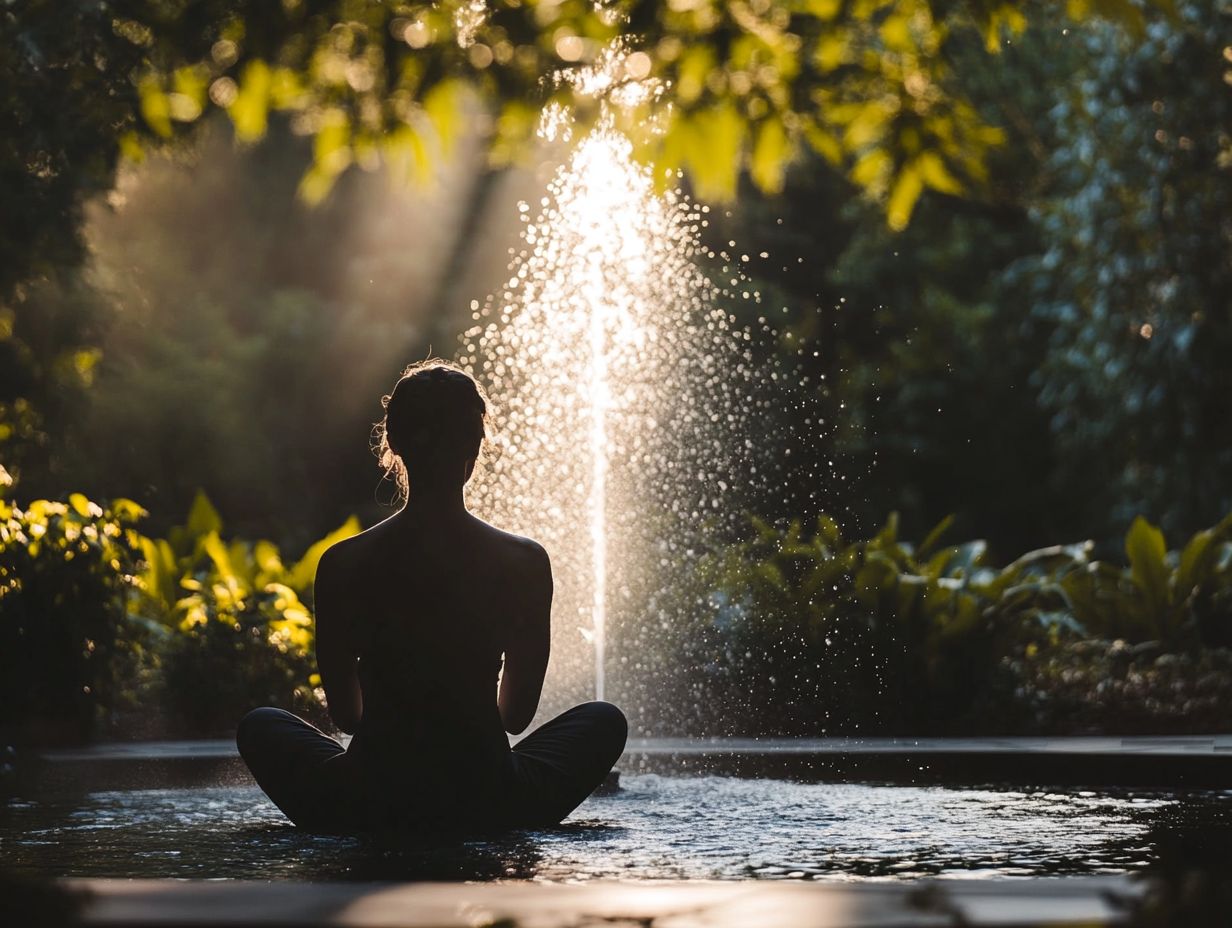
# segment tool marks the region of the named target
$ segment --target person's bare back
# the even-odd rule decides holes
[[[460,508],[408,507],[371,529],[333,546],[322,560],[316,582],[317,651],[332,719],[345,731],[354,731],[363,713],[356,663],[405,637],[428,641],[452,638],[451,632],[470,638],[475,661],[484,661],[494,652],[505,661],[497,705],[504,730],[516,734],[527,728],[537,708],[549,654],[552,581],[548,555],[538,543],[493,527]],[[439,634],[425,634],[424,625],[440,624]],[[391,629],[408,633],[387,641]]]
[[[493,527],[466,511],[464,491],[484,442],[486,403],[471,377],[443,361],[409,367],[385,403],[387,413],[377,429],[379,459],[407,496],[403,508],[385,521],[330,548],[319,563],[314,592],[317,659],[330,716],[342,731],[355,734],[348,749],[291,714],[271,707],[254,710],[241,722],[236,741],[261,787],[296,824],[325,830],[404,829],[431,823],[455,826],[541,825],[557,822],[575,808],[602,780],[622,751],[628,727],[618,708],[600,701],[577,706],[538,728],[511,749],[506,733],[522,733],[536,714],[549,658],[552,578],[548,555],[538,543]]]

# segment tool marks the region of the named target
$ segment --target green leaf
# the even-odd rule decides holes
[[[252,555],[250,546],[243,540],[235,539],[228,546],[228,553],[231,567],[235,575],[245,589],[254,589],[257,572],[257,565]]]
[[[804,135],[811,148],[835,167],[839,166],[843,160],[843,153],[840,141],[829,132],[813,123],[809,123],[805,128]]]
[[[1141,9],[1129,0],[1093,0],[1093,6],[1100,16],[1113,22],[1117,23],[1127,30],[1133,38],[1140,39],[1144,36],[1146,22]]]
[[[120,154],[123,159],[136,163],[144,162],[145,151],[141,143],[140,135],[133,131],[123,133],[119,136],[118,143]]]
[[[703,94],[709,74],[715,66],[715,56],[712,48],[704,44],[697,44],[687,49],[681,57],[677,72],[675,91],[675,98],[681,105],[687,105],[696,101]]]
[[[278,546],[267,540],[260,540],[255,543],[253,551],[253,558],[263,577],[263,582],[267,583],[284,573],[284,567],[282,563]]]
[[[911,52],[915,50],[915,44],[913,38],[908,14],[892,13],[883,20],[879,30],[882,41],[887,49],[896,52]]]
[[[403,178],[411,184],[424,184],[431,179],[432,159],[421,135],[410,127],[404,125],[395,129],[387,135],[383,141],[383,158],[395,176]]]
[[[464,86],[461,81],[449,79],[438,82],[424,95],[423,108],[435,132],[440,148],[440,154],[447,155],[452,151],[461,127],[461,111]]]
[[[943,160],[936,152],[926,151],[918,156],[914,162],[925,184],[929,187],[943,193],[957,195],[962,192],[962,187],[958,180],[950,173]]]
[[[755,570],[757,576],[772,587],[781,592],[786,591],[787,587],[786,581],[780,569],[773,562],[767,561],[762,561],[756,565]]]
[[[888,226],[895,231],[900,231],[908,225],[916,204],[923,190],[923,181],[920,171],[913,165],[908,165],[901,170],[893,185],[888,198],[886,210]]]
[[[986,542],[982,540],[975,540],[944,549],[936,554],[928,563],[925,569],[926,574],[934,577],[951,576],[960,570],[963,575],[969,577],[974,569],[982,560],[987,548]]]
[[[298,194],[308,204],[318,204],[328,195],[336,179],[353,161],[351,125],[343,114],[335,112],[317,132],[313,141],[313,163],[300,182]]]
[[[899,528],[899,515],[898,511],[892,511],[888,516],[884,525],[871,541],[875,547],[889,547],[897,544]]]
[[[233,568],[229,550],[216,532],[210,532],[203,540],[203,548],[212,563],[219,580],[229,586],[238,587],[241,579]]]
[[[508,101],[503,106],[497,119],[497,131],[489,155],[491,164],[498,166],[513,163],[528,154],[528,140],[533,139],[541,114],[540,108],[521,101]],[[580,130],[579,126],[575,125],[575,130]]]
[[[73,510],[83,519],[90,519],[100,517],[104,514],[101,507],[91,501],[82,493],[76,492],[69,495],[69,503]]]
[[[814,49],[812,57],[815,65],[823,74],[833,71],[846,62],[850,51],[850,36],[846,29],[836,28],[831,28],[820,36]]]
[[[142,116],[149,127],[158,135],[166,138],[172,135],[170,102],[159,80],[152,76],[141,79],[138,85],[139,104]]]
[[[852,180],[866,191],[872,193],[883,189],[892,166],[892,160],[887,152],[881,148],[874,148],[859,158],[855,163],[850,172]]]
[[[174,91],[169,100],[171,117],[179,121],[190,122],[199,117],[206,101],[209,75],[208,68],[198,67],[183,67],[176,69],[173,75],[173,85]]]
[[[921,558],[927,557],[930,551],[938,544],[940,540],[952,525],[955,518],[954,514],[949,514],[940,521],[928,534],[917,549],[917,556]]]
[[[1169,571],[1166,561],[1166,546],[1162,532],[1139,515],[1134,521],[1127,535],[1125,545],[1130,564],[1132,581],[1145,594],[1151,613],[1161,620],[1169,601],[1168,579]]]
[[[774,527],[759,516],[754,515],[750,517],[750,522],[762,542],[769,542],[777,540],[779,533]]]
[[[314,164],[304,173],[297,190],[297,196],[309,205],[317,205],[323,201],[332,189],[337,177],[337,172],[332,172],[318,164]]]
[[[266,132],[270,99],[271,73],[268,65],[259,58],[247,62],[238,83],[238,92],[227,110],[235,129],[236,136],[239,140],[249,142],[262,138]]]
[[[843,143],[847,150],[854,152],[863,150],[868,146],[879,143],[883,138],[887,125],[898,111],[896,107],[882,100],[878,99],[861,103],[854,108],[854,112],[844,131]]]
[[[856,574],[853,585],[858,601],[866,607],[877,610],[881,608],[882,602],[896,591],[898,572],[894,564],[878,552],[873,552]]]
[[[1129,610],[1125,609],[1125,599],[1118,586],[1122,572],[1111,565],[1100,562],[1093,562],[1082,569],[1069,572],[1060,579],[1059,584],[1076,619],[1094,634],[1110,637],[1136,637],[1144,632]]]
[[[310,546],[303,556],[289,571],[284,582],[303,598],[310,592],[319,562],[327,549],[342,540],[359,533],[360,525],[357,517],[351,516],[338,528]]]
[[[1208,580],[1215,562],[1216,547],[1213,543],[1215,539],[1215,532],[1210,529],[1197,532],[1185,546],[1180,555],[1178,567],[1174,576],[1174,592],[1178,601],[1187,598],[1195,587],[1199,586]]]
[[[809,14],[823,21],[832,20],[842,8],[842,0],[805,0],[804,7]]]
[[[1045,573],[1054,573],[1064,570],[1082,567],[1089,563],[1089,556],[1094,546],[1090,540],[1067,545],[1056,545],[1038,549],[1025,553],[1009,565],[1004,571],[1018,573],[1026,572],[1034,574]]]
[[[145,568],[141,576],[147,593],[166,611],[165,618],[169,619],[179,594],[179,578],[177,574],[177,563],[174,553],[166,540],[141,537],[140,542]]]
[[[835,548],[841,545],[841,537],[837,522],[829,514],[823,513],[817,519],[817,536],[828,546]]]
[[[747,125],[733,105],[725,102],[698,113],[693,122],[695,131],[694,144],[687,149],[688,157],[686,164],[695,183],[698,197],[702,199],[727,201],[734,197],[739,174],[740,157]]]
[[[942,629],[942,637],[948,639],[957,638],[975,631],[980,627],[980,623],[983,613],[977,598],[969,593],[962,592],[955,595],[952,607],[953,612],[952,616]]]
[[[1076,21],[1083,21],[1090,15],[1091,9],[1091,0],[1066,0],[1066,13],[1068,17]]]
[[[109,508],[111,512],[117,520],[128,523],[135,522],[147,516],[147,510],[128,498],[115,498],[110,501]]]
[[[895,615],[901,622],[913,619],[916,608],[923,603],[930,590],[930,583],[928,578],[914,574],[904,573],[899,573],[894,577],[896,586]],[[943,599],[945,595],[943,591],[939,591]]]
[[[211,533],[220,534],[223,524],[220,515],[208,498],[203,490],[198,490],[191,505],[185,527],[191,541],[196,541]]]
[[[750,174],[759,189],[766,193],[777,194],[782,190],[786,165],[791,155],[791,143],[781,120],[775,116],[764,121],[758,130],[751,158]]]

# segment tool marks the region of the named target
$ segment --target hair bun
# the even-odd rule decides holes
[[[449,469],[479,456],[484,441],[487,403],[477,383],[465,372],[450,362],[433,359],[412,365],[404,371],[391,394],[382,399],[386,414],[375,430],[375,450],[383,467],[397,476],[400,488],[404,492],[417,473],[426,475],[429,470]]]

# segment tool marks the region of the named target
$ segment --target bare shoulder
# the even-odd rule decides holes
[[[546,550],[538,541],[500,529],[485,522],[478,522],[486,542],[501,560],[520,570],[547,574],[550,578],[550,559]]]
[[[344,569],[357,558],[363,545],[357,542],[358,536],[353,536],[336,542],[324,551],[319,561],[317,570],[318,574],[325,572],[333,572]]]
[[[373,546],[379,544],[380,529],[386,523],[382,522],[355,535],[342,539],[326,549],[318,563],[316,575],[318,584],[323,579],[343,578],[354,571],[369,555]]]

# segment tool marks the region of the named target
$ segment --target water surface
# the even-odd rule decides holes
[[[396,841],[307,835],[294,829],[255,786],[94,792],[73,798],[10,801],[0,824],[0,865],[8,870],[57,876],[288,879],[438,880],[745,879],[909,878],[929,875],[1020,876],[1127,872],[1152,863],[1161,844],[1184,841],[1197,822],[1203,830],[1232,836],[1232,793],[1028,792],[1017,790],[803,783],[717,777],[688,777],[628,776],[619,794],[591,797],[562,827],[469,838],[423,836]]]

